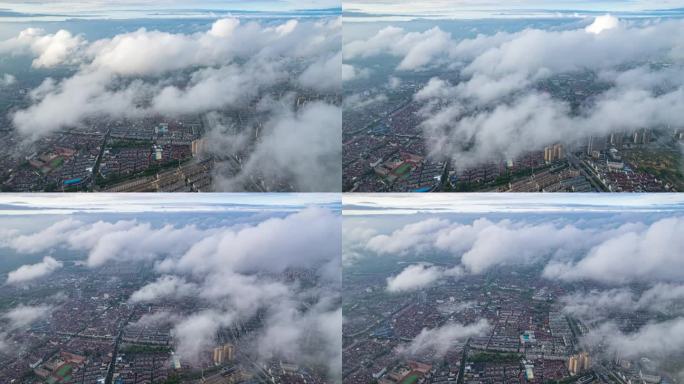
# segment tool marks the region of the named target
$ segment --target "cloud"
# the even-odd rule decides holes
[[[606,135],[612,132],[628,132],[646,127],[657,129],[681,126],[675,114],[684,107],[681,59],[684,55],[684,46],[676,37],[684,31],[684,23],[680,20],[618,20],[612,16],[598,16],[588,28],[543,30],[531,28],[516,32],[502,32],[458,40],[436,27],[423,32],[407,32],[400,28],[387,27],[368,39],[351,41],[342,48],[346,60],[388,54],[401,59],[397,70],[419,71],[429,68],[438,68],[444,74],[432,79],[413,96],[416,102],[424,104],[419,114],[430,156],[440,159],[450,158],[456,168],[466,168],[486,162],[507,160],[557,142],[573,146],[592,135]],[[561,74],[589,79],[590,73],[598,75],[596,82],[606,87],[575,109],[566,101],[547,92],[546,82]],[[621,75],[636,70],[643,76],[631,76],[632,81]],[[652,66],[654,62],[672,63],[664,66]],[[452,84],[446,79],[459,78],[458,84]],[[675,79],[670,84],[662,82],[663,78]]]
[[[367,79],[370,75],[370,71],[367,69],[357,69],[352,65],[346,64],[342,64],[342,81],[345,82],[361,79]]]
[[[179,322],[182,319],[178,315],[168,311],[158,311],[151,313],[147,313],[140,317],[138,320],[131,324],[132,326],[151,327],[168,325],[172,325]]]
[[[360,249],[347,244],[346,249],[354,252],[354,258],[362,257],[361,249],[379,255],[392,255],[400,257],[410,254],[452,254],[455,262],[465,273],[479,274],[496,267],[522,265],[539,265],[543,267],[542,276],[549,279],[560,279],[568,281],[591,280],[609,284],[658,281],[667,282],[682,282],[684,277],[680,272],[684,266],[677,255],[684,251],[684,244],[677,235],[683,230],[684,221],[679,217],[659,219],[653,222],[629,222],[613,227],[591,227],[572,222],[544,223],[528,222],[524,220],[502,220],[495,222],[482,217],[465,224],[438,218],[431,218],[407,224],[388,234],[367,234],[356,239],[363,244]],[[411,281],[419,285],[428,284],[440,278],[440,268],[421,266],[414,266],[391,280],[397,287]],[[414,274],[422,278],[413,280],[408,278]]]
[[[443,219],[432,218],[408,224],[389,235],[377,235],[366,242],[366,249],[379,254],[393,254],[404,255],[408,253],[423,253],[433,251],[451,253],[459,256],[462,266],[469,272],[480,273],[494,266],[517,264],[521,262],[532,263],[539,261],[560,251],[567,252],[584,243],[578,243],[578,239],[586,238],[587,232],[572,226],[558,227],[552,224],[530,224],[505,220],[494,222],[484,219],[478,219],[469,224],[452,223]],[[497,242],[491,242],[494,237]]]
[[[280,309],[271,315],[266,322],[264,331],[260,336],[258,343],[259,355],[267,359],[278,357],[287,361],[300,361],[314,363],[326,362],[330,376],[334,382],[341,382],[342,360],[342,310],[338,307],[328,308],[324,302],[303,313],[290,306]]]
[[[0,88],[6,87],[12,85],[16,83],[16,77],[10,74],[5,73],[0,79]]]
[[[438,280],[447,276],[453,277],[457,277],[463,274],[463,270],[458,266],[450,269],[422,264],[415,264],[407,267],[395,276],[387,278],[387,290],[394,293],[399,292],[415,290],[429,286]]]
[[[684,351],[684,317],[665,321],[648,323],[635,332],[627,333],[621,332],[614,323],[609,322],[589,331],[589,333],[582,338],[581,342],[590,346],[602,345],[610,356],[618,355],[622,358],[639,358],[645,356],[657,359],[665,359],[681,355]]]
[[[601,290],[592,290],[588,292],[575,292],[564,296],[559,299],[564,305],[564,311],[589,323],[602,322],[609,320],[614,313],[631,313],[636,310],[664,314],[684,314],[684,285],[665,283],[657,283],[647,289],[637,293],[630,289],[624,287]]]
[[[49,275],[56,270],[62,267],[63,263],[49,256],[45,256],[40,263],[24,265],[13,271],[9,272],[6,284],[17,284],[32,280]]]
[[[197,293],[197,287],[195,284],[186,282],[184,279],[174,276],[162,276],[152,283],[148,284],[131,294],[129,301],[133,303],[146,302],[153,302],[162,299],[166,299],[181,298],[196,295]]]
[[[432,241],[431,236],[438,230],[448,226],[449,222],[442,219],[431,218],[429,219],[409,224],[393,232],[389,235],[380,234],[369,239],[365,247],[372,251],[381,254],[404,254],[413,250],[419,250],[422,248],[430,246]]]
[[[588,25],[585,29],[586,31],[591,33],[598,34],[605,30],[613,29],[618,27],[619,23],[619,19],[613,16],[608,14],[596,17],[592,24]]]
[[[46,250],[59,244],[62,240],[62,235],[81,226],[81,222],[69,218],[60,221],[50,226],[45,229],[35,233],[27,235],[20,235],[16,237],[5,240],[6,245],[21,253],[34,253]]]
[[[388,99],[387,95],[381,93],[379,94],[373,95],[353,94],[344,98],[343,103],[344,109],[345,111],[356,110],[360,110],[375,104],[386,102]]]
[[[260,138],[235,175],[232,168],[217,171],[215,184],[219,190],[242,190],[252,182],[255,175],[263,175],[268,182],[266,189],[309,191],[333,191],[341,189],[341,149],[340,145],[342,120],[342,112],[341,107],[324,102],[316,101],[307,104],[299,110],[293,110],[288,107],[283,108],[281,103],[274,107],[271,117],[259,131]]]
[[[615,284],[637,281],[681,281],[684,277],[680,272],[684,266],[684,260],[678,257],[684,250],[684,241],[680,235],[684,229],[684,219],[676,217],[662,219],[650,225],[647,229],[639,231],[629,231],[608,239],[592,248],[585,257],[575,262],[559,263],[550,263],[544,270],[544,277],[552,279],[556,278],[568,281],[586,280],[595,280]]]
[[[390,76],[388,80],[388,88],[393,89],[398,89],[402,82],[400,78],[394,76]]]
[[[183,306],[152,306],[159,311],[146,314],[133,324],[140,326],[167,326],[171,327],[174,352],[187,364],[202,364],[207,352],[223,341],[218,338],[219,332],[257,319],[263,326],[244,339],[240,347],[257,361],[267,363],[274,359],[284,360],[307,367],[320,368],[328,372],[328,380],[341,383],[341,326],[342,320],[340,287],[341,219],[339,214],[325,208],[312,207],[276,213],[249,215],[237,221],[221,220],[219,224],[163,225],[135,220],[84,222],[69,219],[24,236],[21,241],[7,242],[7,246],[15,246],[26,252],[41,252],[61,248],[84,252],[87,267],[95,268],[108,264],[121,263],[141,265],[159,276],[131,294],[127,303],[147,308],[150,303],[161,304],[170,300],[191,298],[195,306],[190,312]],[[10,240],[15,231],[7,231]],[[8,338],[0,334],[0,342]],[[37,239],[30,248],[30,239]]]
[[[235,110],[249,109],[255,112],[247,117],[241,114],[231,133],[207,147],[207,153],[224,162],[217,165],[215,190],[264,190],[331,191],[340,190],[341,176],[340,162],[341,110],[334,99],[341,89],[341,23],[339,19],[290,20],[279,24],[229,18],[216,20],[208,30],[191,33],[174,33],[142,29],[94,41],[87,41],[66,31],[50,36],[39,30],[25,30],[17,37],[0,43],[0,52],[37,55],[33,66],[67,66],[74,69],[74,75],[59,79],[48,78],[39,86],[29,92],[29,105],[11,112],[11,120],[18,133],[27,141],[35,141],[61,128],[82,126],[87,119],[135,119],[159,115],[176,116],[224,113],[231,116]],[[209,138],[228,133],[220,126],[208,126]],[[316,94],[312,99],[302,97],[313,90]],[[283,89],[293,90],[284,95]]]
[[[442,356],[451,348],[458,344],[464,343],[468,338],[472,337],[485,335],[492,328],[486,319],[481,319],[475,323],[465,325],[457,323],[448,323],[440,327],[429,329],[425,328],[407,345],[399,347],[399,352],[410,355],[417,355],[426,353],[430,353],[434,356]]]
[[[227,313],[222,313],[211,310],[208,310],[191,315],[185,318],[175,325],[172,330],[172,334],[174,338],[174,352],[184,361],[192,363],[197,363],[201,353],[208,351],[216,344],[216,334],[221,326],[227,326],[231,325],[233,318],[231,314]]]
[[[342,55],[340,51],[328,57],[322,57],[313,63],[302,72],[298,79],[302,86],[323,92],[339,92],[341,88],[340,73],[341,67],[343,75],[346,71],[342,66]]]
[[[30,305],[20,305],[3,314],[2,316],[8,323],[8,330],[14,330],[26,327],[40,319],[44,318],[52,311],[53,307],[46,305],[28,306]]]
[[[60,30],[53,34],[46,34],[44,30],[37,28],[29,28],[20,32],[18,36],[14,38],[0,42],[0,53],[9,54],[20,54],[27,51],[36,56],[32,63],[32,67],[37,68],[50,68],[62,64],[69,64],[77,62],[76,54],[79,49],[83,48],[85,42],[81,36],[75,36],[70,32],[66,30]]]

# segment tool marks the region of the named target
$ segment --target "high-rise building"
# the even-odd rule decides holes
[[[233,345],[228,343],[229,344],[225,344],[223,347],[224,354],[226,361],[232,361],[234,358],[234,347]]]
[[[588,370],[590,367],[590,358],[588,352],[581,352],[579,355],[580,370]]]
[[[559,160],[561,160],[565,157],[563,146],[560,144],[553,144],[555,145],[548,146],[544,148],[544,160],[548,163]]]
[[[562,160],[564,157],[564,150],[562,145],[560,144],[556,144],[553,146],[554,152],[554,156],[556,160]]]
[[[205,148],[205,139],[201,138],[197,139],[196,139],[191,142],[191,153],[193,157],[197,157],[200,153],[204,152]]]
[[[619,149],[622,148],[623,144],[624,137],[624,133],[620,132],[614,132],[616,133],[611,133],[609,140],[610,140],[610,144],[614,147]]]
[[[568,364],[568,370],[571,376],[574,376],[578,374],[580,370],[579,361],[578,357],[575,355],[569,357]]]
[[[215,347],[213,351],[213,361],[215,365],[220,365],[228,361],[232,361],[234,358],[234,347],[231,343],[227,343],[222,346]]]
[[[225,356],[223,347],[215,347],[213,351],[213,361],[215,365],[219,365],[223,363],[225,360]]]

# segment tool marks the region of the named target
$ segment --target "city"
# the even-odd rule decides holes
[[[113,10],[114,19],[94,19],[79,14],[69,18],[56,13],[57,21],[28,13],[17,20],[0,20],[0,139],[4,144],[0,152],[0,190],[10,192],[98,191],[102,192],[339,191],[340,178],[341,83],[338,75],[341,65],[341,21],[339,8],[327,8],[294,12],[198,11],[197,16],[171,12],[161,19],[153,9],[136,18],[118,16],[121,10]]]
[[[663,35],[681,32],[684,25],[678,13],[624,13],[620,16],[553,12],[548,15],[520,16],[499,3],[494,18],[442,17],[410,13],[407,20],[395,21],[389,14],[353,12],[355,6],[362,6],[364,1],[353,1],[346,7],[343,76],[343,191],[354,192],[673,192],[684,189],[683,165],[684,131],[680,116],[682,65],[676,53],[678,42]]]
[[[249,200],[218,203],[216,197],[160,203],[139,195],[118,199],[114,204],[98,198],[96,206],[79,206],[64,200],[45,203],[30,197],[3,197],[1,250],[3,255],[0,294],[0,382],[7,383],[330,383],[339,382],[341,315],[339,289],[339,248],[327,240],[340,236],[339,203],[325,196],[308,203],[293,197],[275,197],[267,194]],[[145,203],[145,212],[122,214],[115,206],[135,205]],[[36,210],[32,227],[27,231],[25,213],[13,214],[12,209]],[[260,245],[254,236],[268,236],[274,239],[270,245]],[[319,230],[303,232],[303,224],[316,223]],[[192,207],[191,216],[183,208]],[[301,204],[315,204],[302,209]]]
[[[443,198],[412,198],[413,206],[400,195],[345,195],[345,207],[343,250],[343,382],[350,383],[672,383],[681,381],[684,373],[681,325],[684,300],[679,255],[683,246],[678,234],[682,231],[681,199],[641,202],[637,199],[621,205],[583,195],[576,201],[527,194],[513,202],[483,194],[464,200]],[[579,207],[568,213],[564,208],[568,206]],[[418,213],[401,213],[413,207]]]

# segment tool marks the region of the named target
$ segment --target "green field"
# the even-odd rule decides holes
[[[417,374],[412,374],[402,381],[402,384],[412,384],[418,381],[419,377]]]
[[[67,364],[66,364],[60,368],[57,372],[56,375],[62,378],[66,377],[71,371],[72,369],[71,365]]]
[[[396,175],[400,176],[404,174],[410,170],[411,166],[409,163],[404,163],[393,171]]]

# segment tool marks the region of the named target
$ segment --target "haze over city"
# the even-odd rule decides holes
[[[135,2],[113,5],[103,2],[55,2],[50,5],[10,3],[0,18],[0,92],[2,96],[0,130],[5,146],[0,155],[3,191],[32,191],[310,191],[331,192],[340,190],[340,127],[341,9],[322,2],[314,9],[311,2],[251,2],[251,6],[235,2]],[[66,16],[53,20],[61,8]]]
[[[69,204],[65,198],[36,198],[31,195],[3,195],[0,214],[3,224],[0,234],[1,263],[0,310],[0,382],[132,383],[207,382],[338,382],[341,367],[340,250],[334,239],[340,236],[339,198],[333,195],[303,196],[262,194],[254,196],[208,195],[193,197],[170,197],[167,203],[140,195],[115,196],[101,195],[80,204]]]
[[[682,328],[682,259],[683,201],[680,195],[655,195],[623,200],[582,194],[568,200],[567,195],[544,195],[524,194],[506,202],[500,195],[482,194],[461,199],[443,195],[353,195],[343,197],[345,215],[343,225],[343,334],[344,340],[343,367],[344,383],[383,382],[511,382],[540,383],[677,382],[682,380],[684,347]],[[407,211],[414,201],[415,211]]]
[[[344,111],[343,130],[344,191],[376,192],[447,191],[500,191],[525,192],[548,191],[582,192],[597,191],[680,191],[683,186],[682,138],[682,75],[681,36],[683,25],[680,2],[559,2],[527,1],[505,2],[433,1],[413,3],[350,1],[344,6],[345,32],[343,48]]]

